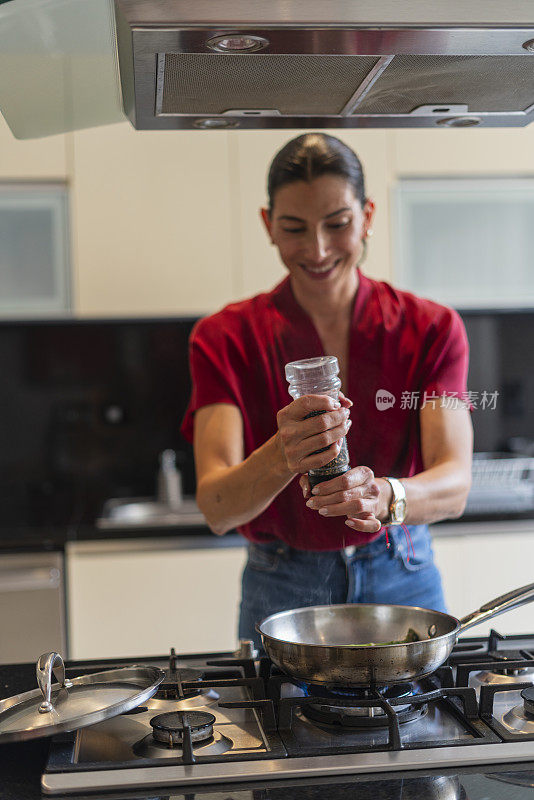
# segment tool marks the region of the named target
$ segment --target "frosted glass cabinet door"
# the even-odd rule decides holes
[[[396,205],[394,243],[396,283],[403,288],[459,308],[476,307],[521,307],[534,305],[534,283],[532,279],[532,253],[534,246],[534,179],[528,178],[483,178],[455,179],[444,178],[400,180],[395,190]]]
[[[69,277],[67,203],[66,188],[60,185],[30,186],[0,184],[0,316],[42,316],[65,313],[69,308]]]

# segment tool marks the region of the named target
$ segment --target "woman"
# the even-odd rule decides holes
[[[353,602],[401,603],[445,610],[439,573],[434,564],[427,523],[462,514],[470,484],[472,430],[468,410],[463,403],[442,402],[441,396],[457,397],[466,390],[467,344],[464,328],[455,311],[364,276],[360,269],[376,208],[366,195],[361,164],[351,149],[335,137],[310,132],[287,143],[273,159],[268,178],[269,207],[261,210],[265,228],[289,274],[274,290],[235,304],[199,322],[192,333],[190,351],[193,392],[182,430],[194,442],[197,476],[197,501],[214,533],[222,534],[236,527],[249,541],[249,559],[243,575],[239,636],[259,643],[254,623],[277,611],[308,605]],[[287,362],[322,355],[338,356],[343,393],[338,404],[327,396],[311,395],[290,402],[283,370]],[[345,435],[353,469],[310,490],[307,470],[327,464],[337,454]]]

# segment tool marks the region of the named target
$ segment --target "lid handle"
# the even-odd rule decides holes
[[[53,705],[51,702],[52,672],[62,688],[68,688],[72,685],[71,681],[65,680],[65,669],[63,660],[60,654],[55,652],[50,652],[41,655],[36,664],[36,673],[38,685],[40,689],[44,699],[39,708],[39,713],[47,713],[53,710]]]

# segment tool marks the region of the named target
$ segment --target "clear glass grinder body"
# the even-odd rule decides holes
[[[338,359],[334,356],[322,356],[313,358],[290,362],[285,367],[285,373],[289,386],[289,393],[294,400],[304,395],[315,394],[327,395],[337,400],[342,381],[338,378],[339,370]],[[346,440],[344,437],[342,446],[338,455],[324,466],[309,471],[308,476],[312,488],[318,483],[337,477],[350,469],[349,458]],[[310,413],[308,417],[326,412],[319,411]],[[325,448],[315,452],[322,452]]]

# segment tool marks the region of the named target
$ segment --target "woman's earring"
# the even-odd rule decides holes
[[[366,237],[371,237],[373,234],[373,230],[372,228],[368,228],[366,232]]]

